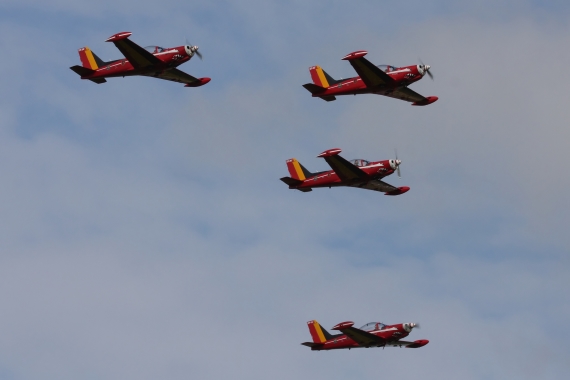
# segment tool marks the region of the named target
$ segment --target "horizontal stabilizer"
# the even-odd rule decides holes
[[[302,184],[303,182],[302,180],[298,180],[290,177],[282,177],[284,178],[280,178],[280,180],[290,186],[296,186]]]
[[[321,343],[307,342],[303,342],[305,343],[301,343],[302,345],[313,348],[314,347],[319,347],[324,345]]]
[[[74,71],[76,73],[81,76],[85,76],[91,74],[95,72],[96,71],[82,66],[76,65],[69,68]]]
[[[303,87],[313,94],[316,94],[324,92],[327,89],[325,88],[312,83],[306,83],[308,84],[304,84]]]

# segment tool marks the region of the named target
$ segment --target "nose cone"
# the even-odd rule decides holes
[[[192,57],[197,50],[198,50],[198,46],[185,45],[185,50],[188,55],[188,56]]]
[[[404,323],[403,326],[404,330],[409,333],[410,332],[411,332],[414,327],[419,326],[415,323]]]
[[[398,169],[399,165],[401,164],[401,160],[396,159],[394,160],[389,160],[390,167],[395,170]]]
[[[431,67],[432,66],[428,65],[421,64],[417,66],[418,72],[423,76],[427,74]]]

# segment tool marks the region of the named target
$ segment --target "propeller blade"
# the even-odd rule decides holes
[[[429,69],[426,71],[426,72],[431,79],[434,80],[434,77],[432,73],[431,73]]]
[[[395,161],[397,173],[398,177],[401,178],[400,164],[398,160],[397,150],[396,148],[394,149],[395,153]]]
[[[195,54],[201,59],[199,60],[203,60],[203,57],[201,53],[197,50],[196,49]]]

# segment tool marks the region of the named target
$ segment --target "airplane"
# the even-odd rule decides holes
[[[107,78],[141,75],[182,83],[187,87],[198,87],[208,83],[211,79],[206,77],[202,78],[196,78],[175,68],[181,64],[189,60],[195,55],[202,58],[197,46],[185,45],[172,48],[164,48],[157,46],[151,46],[143,48],[133,42],[128,38],[133,33],[127,32],[122,32],[109,37],[105,42],[112,42],[126,58],[106,62],[101,60],[96,54],[87,47],[79,48],[79,54],[82,66],[75,65],[69,68],[80,75],[82,79],[86,79],[98,84],[105,83]]]
[[[288,185],[290,189],[295,189],[304,192],[310,192],[313,188],[346,186],[366,189],[383,192],[387,195],[399,195],[407,192],[410,188],[406,186],[400,187],[395,187],[379,180],[397,171],[399,177],[401,161],[397,159],[372,162],[363,159],[359,159],[348,161],[339,155],[342,149],[334,148],[325,151],[316,157],[323,157],[333,170],[311,173],[294,158],[286,160],[287,166],[291,177],[284,177],[279,179]]]
[[[438,96],[431,96],[425,97],[411,90],[407,86],[423,78],[426,74],[433,79],[433,75],[430,71],[430,66],[422,63],[418,65],[399,67],[387,65],[375,65],[363,57],[369,52],[361,50],[349,54],[342,58],[351,64],[359,76],[347,79],[335,80],[319,66],[313,66],[309,68],[313,83],[303,84],[304,88],[311,92],[313,97],[318,97],[328,102],[336,100],[336,96],[342,95],[373,94],[378,94],[410,102],[415,106],[425,106],[438,100]]]
[[[333,335],[326,331],[316,320],[307,322],[313,341],[301,343],[302,345],[310,347],[312,351],[319,351],[323,350],[360,348],[381,347],[385,348],[387,346],[395,347],[418,348],[428,344],[429,340],[424,339],[412,341],[401,341],[415,328],[419,328],[419,325],[415,323],[403,323],[391,325],[386,325],[379,322],[374,322],[368,323],[360,328],[353,327],[354,322],[350,321],[339,323],[331,329],[340,331],[340,334]]]

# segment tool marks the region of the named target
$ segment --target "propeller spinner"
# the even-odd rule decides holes
[[[433,81],[434,77],[433,75],[430,71],[431,66],[427,65],[424,64],[421,59],[418,59],[420,63],[419,67],[420,71],[423,74],[427,74]]]
[[[185,49],[188,55],[191,56],[195,54],[202,60],[203,59],[202,54],[198,51],[199,47],[194,45],[191,45],[186,39],[186,42]]]
[[[408,332],[411,332],[413,328],[420,328],[420,327],[419,323],[404,323],[403,326],[404,330]]]

